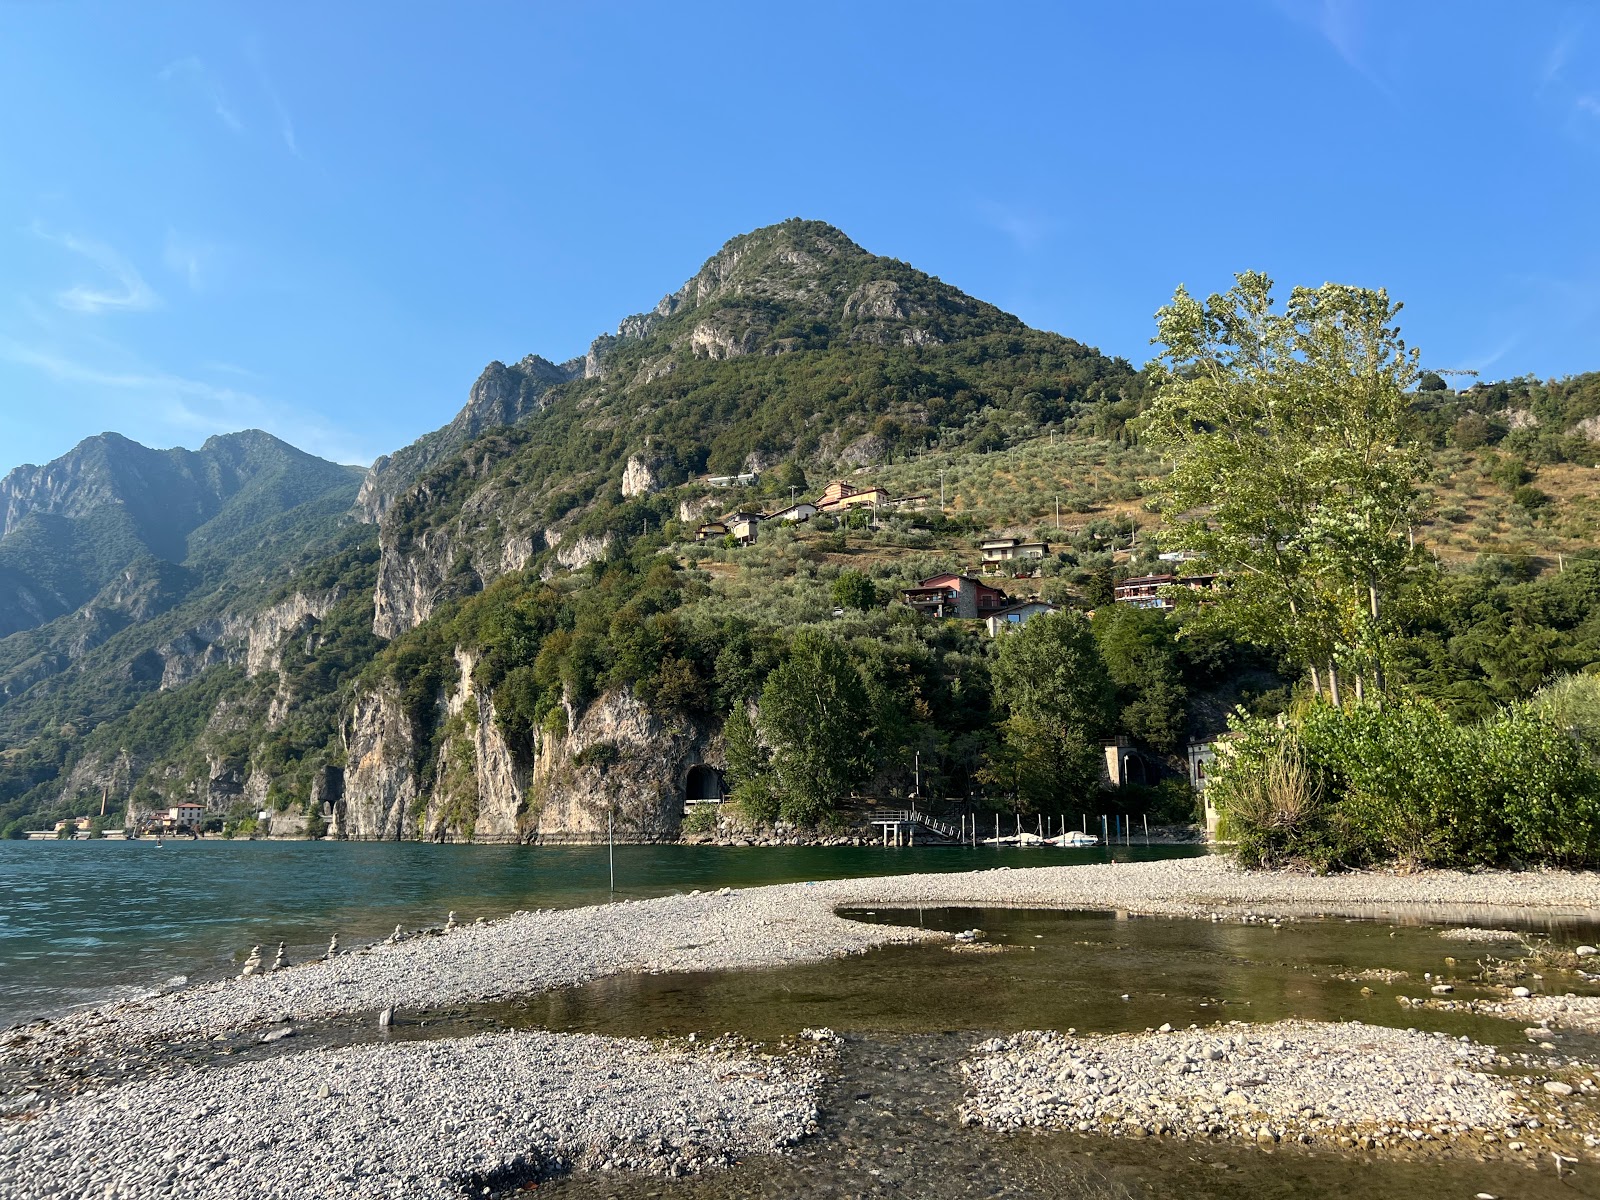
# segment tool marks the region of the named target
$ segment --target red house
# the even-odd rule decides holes
[[[916,587],[903,590],[902,595],[908,606],[933,616],[975,619],[984,618],[1010,606],[1011,600],[1005,593],[971,577],[956,573],[946,573],[922,580]]]

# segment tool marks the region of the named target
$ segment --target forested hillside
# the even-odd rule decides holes
[[[682,287],[563,365],[535,356],[486,368],[454,422],[377,464],[356,500],[350,480],[290,507],[222,505],[186,532],[180,560],[142,542],[110,572],[75,566],[93,584],[79,613],[0,640],[0,824],[15,832],[53,815],[150,806],[193,794],[233,830],[273,811],[273,829],[356,837],[554,838],[591,836],[613,814],[630,837],[676,836],[690,774],[715,768],[745,821],[829,822],[849,795],[904,795],[919,759],[924,795],[1053,812],[1097,786],[1099,738],[1129,734],[1157,764],[1218,729],[1235,703],[1274,713],[1301,682],[1272,646],[1189,619],[1108,604],[1118,579],[1158,568],[1163,530],[1149,491],[1167,467],[1142,439],[1151,374],[1006,314],[900,262],[873,256],[827,225],[795,220],[733,239]],[[1418,577],[1395,660],[1396,685],[1469,718],[1600,661],[1599,376],[1452,387],[1427,374],[1410,397],[1409,432],[1428,453],[1427,501],[1411,533],[1432,561]],[[1033,535],[1052,544],[1034,575],[995,582],[1094,615],[992,640],[978,624],[923,617],[895,601],[899,590],[941,570],[977,570],[982,536]],[[695,540],[699,523],[736,507],[776,509],[839,478],[930,498],[920,507],[763,528],[751,547]],[[1179,816],[1193,803],[1181,781],[1153,782],[1102,801]],[[1027,724],[1068,714],[1082,737],[1072,755],[1032,747]],[[1048,696],[1023,697],[1024,655],[1038,655],[1079,681]],[[705,476],[758,475],[748,487],[710,487]]]

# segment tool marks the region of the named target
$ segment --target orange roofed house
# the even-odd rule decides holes
[[[916,587],[903,590],[902,595],[907,606],[934,616],[973,619],[985,618],[1010,606],[1012,602],[1005,593],[969,576],[956,573],[946,573],[922,580]]]
[[[815,503],[817,512],[835,514],[861,507],[876,508],[886,505],[889,501],[888,492],[876,486],[859,489],[843,481],[836,480],[828,484],[821,496]]]

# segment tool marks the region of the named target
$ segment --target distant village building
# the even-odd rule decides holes
[[[206,810],[203,804],[192,801],[180,801],[168,809],[168,820],[176,827],[197,828],[199,824],[204,818]]]
[[[984,564],[991,564],[1021,559],[1042,559],[1049,554],[1049,543],[1042,541],[1025,541],[1015,538],[989,539],[980,543]]]
[[[1029,600],[1014,604],[992,613],[985,618],[986,626],[991,637],[995,637],[1004,629],[1018,627],[1038,615],[1059,611],[1058,606],[1039,600]]]
[[[859,489],[844,481],[836,480],[829,483],[815,504],[816,511],[828,514],[836,514],[863,507],[876,509],[889,503],[890,498],[884,489],[874,486]]]
[[[1219,814],[1212,796],[1207,794],[1208,782],[1216,759],[1217,743],[1214,739],[1189,743],[1187,749],[1190,784],[1203,800],[1206,831],[1208,838],[1215,839],[1219,822]]]
[[[738,486],[752,486],[759,481],[759,473],[745,473],[728,476],[706,476],[700,482],[710,487],[726,488]]]
[[[763,514],[757,512],[739,511],[724,518],[728,533],[732,535],[739,544],[748,545],[757,542],[759,524],[763,519]]]
[[[987,618],[1011,606],[1011,600],[1005,593],[974,578],[957,573],[946,573],[922,580],[916,587],[903,590],[901,594],[907,606],[932,616],[977,619]]]
[[[791,522],[805,522],[817,513],[817,506],[808,501],[800,501],[778,511],[766,514],[766,519],[770,521]]]
[[[1180,577],[1172,574],[1155,574],[1128,578],[1114,586],[1113,597],[1115,602],[1141,608],[1172,609],[1173,602],[1170,596],[1162,594],[1161,589],[1176,586],[1181,586],[1197,590],[1208,590],[1214,586],[1217,577],[1213,575],[1200,575]]]
[[[726,523],[718,521],[701,524],[696,531],[696,541],[703,542],[721,539],[729,535],[730,530]]]

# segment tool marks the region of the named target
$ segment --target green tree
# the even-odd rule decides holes
[[[1332,284],[1294,290],[1280,313],[1267,276],[1244,272],[1230,291],[1201,303],[1182,289],[1157,315],[1160,387],[1145,420],[1145,438],[1173,464],[1158,493],[1170,530],[1163,544],[1194,551],[1229,581],[1214,609],[1255,643],[1279,649],[1311,669],[1313,688],[1320,693],[1324,668],[1331,696],[1338,701],[1340,668],[1383,686],[1385,635],[1393,630],[1391,604],[1417,558],[1408,548],[1408,526],[1416,514],[1422,450],[1407,433],[1410,390],[1418,378],[1417,354],[1405,345],[1394,322],[1400,307],[1383,292]]]
[[[848,568],[840,574],[831,587],[834,603],[843,608],[865,611],[877,607],[879,599],[875,584],[862,572]]]
[[[770,748],[770,762],[782,817],[800,824],[812,824],[825,817],[869,770],[873,716],[864,684],[843,644],[819,630],[807,627],[795,635],[788,658],[771,672],[761,693],[758,726],[762,739]]]
[[[748,715],[745,703],[741,700],[734,707],[724,722],[723,730],[727,775],[731,788],[731,798],[748,821],[756,824],[769,823],[778,816],[777,798],[774,794],[768,756]]]
[[[1088,796],[1099,783],[1100,765],[1098,742],[1107,730],[1114,703],[1114,691],[1087,619],[1071,611],[1039,616],[1001,638],[993,674],[995,694],[1008,713],[1002,728],[1003,742],[980,778],[1011,795],[1019,808],[1034,811]]]
[[[1183,666],[1177,647],[1172,621],[1160,610],[1137,608],[1126,604],[1101,607],[1091,622],[1098,649],[1115,686],[1119,728],[1164,752],[1176,749],[1183,733],[1187,692],[1183,682]]]

